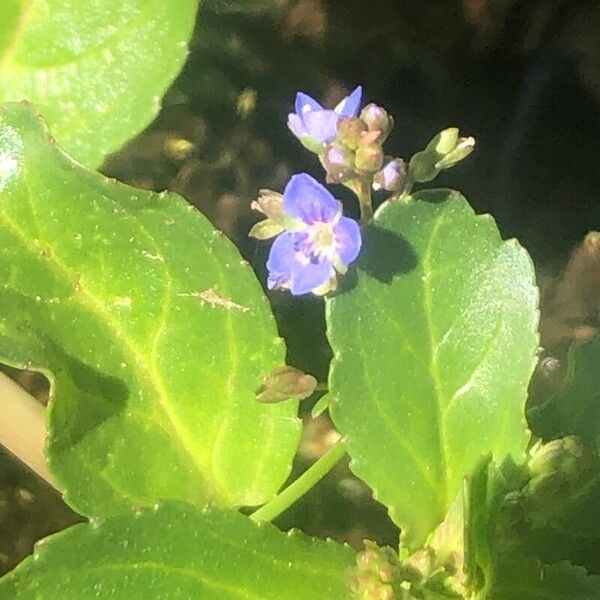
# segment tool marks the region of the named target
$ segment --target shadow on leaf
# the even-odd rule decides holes
[[[407,273],[414,269],[418,263],[417,255],[408,241],[396,233],[372,223],[363,233],[363,249],[356,265],[341,279],[338,294],[342,294],[354,289],[358,282],[358,270],[362,271],[382,283],[390,284],[395,276]]]

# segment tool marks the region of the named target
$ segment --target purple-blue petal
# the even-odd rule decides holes
[[[271,275],[280,276],[289,276],[295,264],[295,234],[291,232],[286,231],[278,235],[271,247],[268,259],[266,265]]]
[[[350,94],[339,103],[335,109],[335,111],[341,118],[353,118],[357,116],[360,106],[362,98],[362,86],[357,86]]]
[[[339,210],[339,204],[329,191],[309,175],[305,173],[300,173],[292,177],[286,187],[283,196],[284,210],[289,216],[299,219],[308,225],[318,222],[333,222]]]
[[[291,274],[291,279],[290,290],[292,294],[297,295],[307,294],[326,283],[335,272],[331,261],[325,258],[321,258],[318,262],[311,262],[305,265],[296,262],[296,267]]]
[[[308,112],[316,110],[323,110],[323,107],[315,100],[313,98],[302,92],[298,92],[296,98],[295,105],[295,109],[296,113],[301,117]]]
[[[337,224],[333,228],[333,232],[338,256],[342,264],[347,266],[356,259],[360,251],[362,243],[360,229],[356,221],[346,217],[341,217]]]
[[[314,110],[301,115],[307,134],[313,138],[325,144],[332,142],[337,136],[337,126],[341,116],[330,110]]]
[[[296,137],[300,138],[307,133],[303,122],[301,117],[294,113],[290,113],[288,116],[288,127]]]

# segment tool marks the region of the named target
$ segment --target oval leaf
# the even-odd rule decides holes
[[[119,512],[124,506],[149,504],[160,498],[175,498],[198,504],[255,505],[269,500],[286,479],[299,437],[296,401],[266,406],[255,401],[254,391],[263,374],[284,363],[285,352],[267,301],[251,269],[232,244],[201,215],[178,196],[138,191],[82,169],[50,143],[39,117],[25,104],[10,104],[0,108],[0,357],[10,364],[43,368],[53,383],[48,450],[50,465],[72,505],[85,515],[105,515]]]
[[[418,194],[407,203],[387,203],[379,209],[374,223],[365,231],[364,253],[358,264],[356,283],[327,302],[328,335],[335,354],[330,375],[331,411],[336,426],[346,436],[353,470],[373,488],[379,500],[388,506],[393,520],[402,528],[407,545],[417,546],[443,519],[463,477],[472,471],[482,454],[492,452],[498,459],[510,454],[521,459],[529,438],[524,419],[524,403],[537,347],[537,296],[531,260],[515,240],[502,241],[490,215],[476,216],[464,198],[454,192],[438,190]]]
[[[138,514],[117,517],[100,524],[76,525],[39,543],[33,557],[27,559],[0,582],[0,597],[18,600],[80,600],[84,598],[105,598],[129,600],[133,598],[209,600],[269,599],[310,600],[348,597],[347,569],[354,563],[354,553],[349,547],[310,538],[300,533],[284,534],[270,524],[258,525],[236,512],[202,511],[174,503]]]
[[[193,30],[198,3],[193,0],[115,0],[66,2],[62,0],[8,0],[7,6],[0,7],[0,102],[28,100],[36,104],[44,115],[59,143],[78,160],[91,167],[97,167],[107,154],[116,150],[150,123],[160,108],[160,98],[178,73],[187,57],[187,45]]]

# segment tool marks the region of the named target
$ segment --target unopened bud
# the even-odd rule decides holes
[[[375,191],[383,189],[383,190],[395,192],[403,189],[406,179],[406,163],[401,159],[396,158],[389,161],[384,165],[382,169],[375,173],[373,180],[373,188]]]
[[[345,145],[352,150],[356,150],[362,142],[364,137],[368,133],[367,126],[360,119],[356,118],[350,119],[342,119],[338,122],[337,131],[337,140]]]
[[[356,171],[364,173],[374,173],[382,168],[384,157],[383,150],[380,144],[374,143],[362,145],[356,151],[355,163]]]
[[[475,145],[475,139],[472,137],[468,137],[464,138],[460,138],[458,143],[455,148],[439,161],[436,163],[436,167],[443,170],[450,168],[468,156],[473,152]]]
[[[290,399],[300,400],[309,397],[314,391],[317,385],[316,379],[311,375],[307,374],[302,371],[290,366],[283,366],[275,369],[270,373],[263,377],[262,383],[255,392],[256,400],[263,403],[274,403]]]
[[[566,436],[566,437],[554,440],[547,443],[537,442],[530,451],[530,456],[528,462],[529,471],[532,478],[548,475],[558,471],[570,477],[577,477],[580,472],[582,467],[589,463],[589,452],[578,437],[574,436]]]
[[[437,154],[441,157],[454,150],[459,140],[459,128],[447,128],[439,133],[430,141],[425,150],[425,152],[432,154]]]
[[[345,147],[338,144],[330,144],[325,150],[323,157],[323,162],[327,175],[328,181],[332,183],[337,182],[342,182],[354,175],[354,156],[353,152]]]
[[[379,143],[383,143],[390,133],[393,126],[393,120],[386,110],[379,106],[373,103],[371,103],[364,107],[360,115],[360,119],[364,122],[370,132],[380,132],[377,140]]]
[[[439,175],[440,169],[436,167],[435,158],[430,155],[427,151],[422,151],[415,154],[411,159],[409,165],[409,171],[413,180],[420,183],[429,182]]]

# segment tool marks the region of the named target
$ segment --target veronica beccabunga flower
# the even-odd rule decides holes
[[[317,153],[321,153],[325,145],[330,143],[336,138],[338,122],[342,119],[348,119],[355,118],[359,112],[362,96],[362,87],[358,86],[333,109],[326,109],[311,97],[301,91],[297,93],[295,104],[295,113],[288,114],[288,127],[297,138],[310,150]]]
[[[253,207],[269,217],[251,229],[250,235],[259,239],[266,239],[277,236],[271,248],[267,263],[269,288],[288,289],[294,295],[303,295],[311,292],[321,296],[337,288],[337,274],[344,274],[358,255],[362,244],[359,226],[355,221],[342,215],[342,205],[328,190],[307,174],[303,173],[292,176],[282,195],[269,191],[263,191]]]

